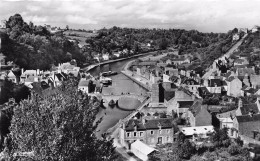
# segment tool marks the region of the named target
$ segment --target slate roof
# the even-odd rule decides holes
[[[182,84],[192,85],[198,85],[199,83],[193,79],[189,78],[185,79],[182,81]],[[193,81],[193,84],[192,83]]]
[[[241,113],[242,115],[246,115],[250,113],[248,112],[258,113],[259,111],[256,103],[253,103],[249,104],[244,104],[241,108],[240,106]]]
[[[179,104],[179,108],[189,108],[193,105],[194,101],[177,101]]]
[[[252,122],[259,122],[260,124],[260,114],[254,114],[252,115],[246,115],[236,116],[237,120],[239,123]]]
[[[175,91],[164,91],[164,99],[168,101],[174,97],[175,97]]]
[[[84,86],[88,87],[90,80],[86,80],[85,78],[82,78],[79,83],[78,86]]]
[[[215,83],[217,86],[218,87],[222,86],[222,80],[218,79],[210,79],[209,82],[209,87],[215,87]]]
[[[196,101],[189,109],[193,114],[195,117],[202,109],[203,108],[207,108],[207,105],[202,105],[202,102],[200,101]]]
[[[137,129],[137,131],[138,131],[154,129],[159,129],[159,127],[160,125],[162,129],[172,128],[173,126],[172,122],[172,118],[161,118],[159,119],[155,119],[145,120],[145,123],[144,123],[140,120],[136,120],[132,119],[128,121],[128,124],[127,122],[125,129],[126,127],[126,131],[134,131],[135,129],[135,125]]]

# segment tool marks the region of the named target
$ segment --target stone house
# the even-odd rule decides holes
[[[236,131],[235,130],[235,135],[236,137],[240,136],[244,136],[255,139],[254,138],[256,137],[254,131],[259,131],[260,127],[260,114],[250,114],[246,115],[236,116],[234,119],[234,127]]]
[[[176,111],[179,117],[180,116],[183,118],[187,118],[188,116],[188,111],[192,105],[193,105],[194,101],[177,101],[177,111]]]
[[[173,142],[173,136],[174,132],[172,122],[172,118],[148,119],[147,120],[142,118],[143,119],[132,119],[127,122],[123,123],[119,130],[119,142],[123,145],[128,149],[130,149],[130,145],[135,141],[139,139],[139,140],[148,145],[153,146],[160,144],[170,143]]]
[[[85,78],[81,78],[78,85],[78,90],[79,90],[85,93],[89,93],[89,86],[90,80],[88,80]]]
[[[247,115],[251,113],[255,114],[259,113],[259,109],[257,105],[257,103],[244,104],[240,103],[238,106],[237,110],[236,111],[236,116]]]
[[[227,84],[227,95],[230,96],[237,97],[241,96],[241,94],[242,82],[237,78],[233,77],[229,77],[229,78],[225,80]]]
[[[197,141],[198,138],[204,138],[204,139],[209,137],[214,131],[214,127],[211,125],[209,126],[205,126],[189,127],[181,127],[180,130],[185,136],[187,139],[191,139],[193,141]]]
[[[174,97],[165,103],[165,105],[167,108],[167,114],[172,114],[172,111],[177,112],[178,108],[178,101],[193,101],[195,98],[195,96],[189,91],[181,87],[176,90],[175,89]]]
[[[212,116],[209,112],[208,109],[208,105],[201,105],[201,102],[197,101],[197,102],[193,104],[190,108],[188,112],[188,121],[190,124],[190,126],[205,126],[212,125]]]
[[[208,79],[210,80],[206,80],[205,79],[204,84],[207,88],[210,93],[214,93],[219,94],[222,92],[223,81],[220,79]]]

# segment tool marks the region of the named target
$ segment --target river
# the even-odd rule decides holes
[[[147,92],[146,90],[124,75],[120,73],[123,68],[127,62],[137,59],[138,58],[132,58],[130,59],[99,66],[90,70],[89,73],[93,75],[94,76],[98,76],[100,72],[105,72],[109,71],[109,70],[118,72],[118,74],[110,77],[112,80],[112,86],[106,87],[103,88],[102,93],[105,94],[109,94],[113,93],[115,95],[123,93],[142,94],[140,93],[144,94]],[[97,131],[97,137],[100,137],[102,133],[106,132],[109,128],[116,124],[119,120],[124,118],[132,112],[130,111],[125,111],[120,109],[116,107],[113,108],[108,106],[107,102],[103,105],[107,108],[105,109],[100,108],[100,110],[98,114],[97,115],[97,119],[103,118],[102,122],[99,125]],[[135,109],[142,103],[138,100],[133,98],[129,98],[127,99],[120,99],[119,103],[121,108],[128,109]]]

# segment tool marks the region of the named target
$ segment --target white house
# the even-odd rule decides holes
[[[253,32],[251,33],[254,33],[258,31],[259,26],[254,26],[251,31]]]
[[[81,79],[78,85],[78,90],[80,90],[85,93],[89,93],[89,86],[88,88],[89,84],[89,81],[91,80],[86,80],[86,78],[81,78]]]
[[[233,41],[236,41],[240,39],[240,37],[238,33],[235,33],[232,38]]]
[[[108,54],[103,54],[102,56],[103,60],[109,60],[109,54],[107,53]]]

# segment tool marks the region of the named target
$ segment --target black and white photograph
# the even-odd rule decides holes
[[[260,161],[260,0],[0,0],[0,161]]]

